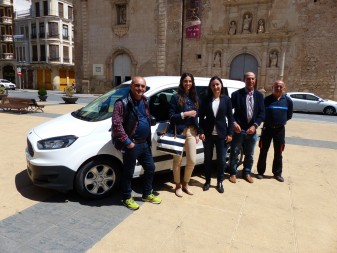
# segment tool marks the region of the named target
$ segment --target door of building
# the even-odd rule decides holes
[[[130,57],[126,54],[120,54],[115,58],[114,65],[114,85],[116,86],[122,83],[131,79],[131,72],[132,68],[131,61]]]
[[[256,77],[258,74],[258,63],[256,59],[253,55],[245,53],[239,55],[235,57],[231,63],[230,68],[230,74],[229,79],[236,80],[244,81],[244,73],[249,71],[255,73]]]
[[[14,67],[10,65],[7,65],[3,67],[3,77],[1,78],[6,79],[9,81],[13,83],[17,83],[16,84],[17,88],[19,88],[20,84],[15,82],[15,72]]]

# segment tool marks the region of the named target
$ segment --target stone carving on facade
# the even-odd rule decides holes
[[[269,56],[270,60],[270,67],[277,67],[278,61],[278,52],[276,51],[272,51]]]
[[[113,31],[115,34],[116,35],[119,37],[123,37],[124,35],[128,33],[129,27],[128,25],[116,25],[112,27]]]
[[[242,33],[251,33],[251,25],[252,19],[251,15],[247,14],[245,14],[243,21],[243,28]]]
[[[257,33],[264,33],[265,31],[265,23],[263,19],[260,19],[258,22],[258,28]]]
[[[213,63],[213,67],[220,68],[221,68],[221,53],[222,52],[218,51],[216,53],[215,51]]]
[[[229,32],[230,35],[232,35],[236,34],[236,30],[237,28],[236,23],[233,19],[230,23]]]

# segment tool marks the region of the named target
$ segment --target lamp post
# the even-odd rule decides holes
[[[23,68],[25,61],[20,61],[18,62],[19,66],[18,68],[17,66],[17,71],[20,87],[20,89],[24,89],[24,84],[22,78],[22,74]]]

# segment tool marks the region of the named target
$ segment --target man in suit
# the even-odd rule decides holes
[[[254,182],[250,174],[253,164],[254,149],[257,141],[257,135],[256,131],[260,124],[264,121],[265,115],[264,99],[262,93],[261,93],[255,89],[256,81],[256,75],[252,72],[246,72],[244,76],[245,83],[245,87],[232,93],[231,100],[234,111],[234,133],[231,145],[230,163],[229,168],[230,176],[229,181],[236,184],[236,179],[239,153],[242,146],[244,147],[244,157],[242,176],[247,182],[252,183]]]

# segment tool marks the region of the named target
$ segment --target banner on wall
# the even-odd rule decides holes
[[[201,34],[201,5],[200,0],[189,0],[188,2],[187,0],[186,13],[185,30],[186,38],[194,38],[199,39]]]

